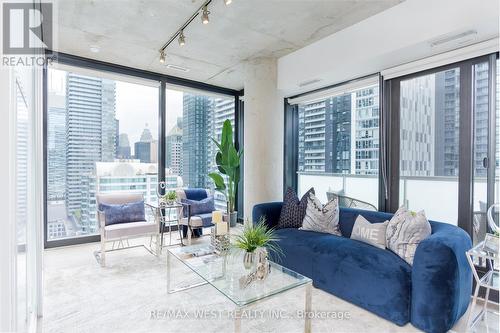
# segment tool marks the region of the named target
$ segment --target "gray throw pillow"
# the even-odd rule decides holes
[[[286,192],[284,199],[283,205],[277,227],[277,229],[286,228],[297,228],[301,227],[306,211],[307,205],[307,199],[310,193],[314,193],[314,188],[312,188],[302,196],[303,197],[299,200],[297,195],[293,189],[289,187]]]
[[[350,238],[356,240],[369,244],[382,249],[386,249],[386,230],[389,220],[382,223],[370,223],[367,219],[360,215],[359,214],[357,218],[356,218]]]
[[[341,236],[339,225],[339,210],[337,198],[333,198],[324,205],[317,199],[313,193],[310,193],[308,199],[306,213],[303,220],[301,230],[314,231],[324,233],[328,233]]]
[[[411,265],[413,264],[414,257],[418,244],[431,235],[431,227],[425,215],[424,211],[417,212],[409,211],[406,207],[401,206],[391,219],[386,230],[386,240],[387,248],[391,250]]]

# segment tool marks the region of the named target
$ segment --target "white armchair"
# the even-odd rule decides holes
[[[94,254],[98,262],[104,267],[105,263],[106,252],[141,246],[146,248],[151,254],[158,255],[159,251],[159,225],[157,219],[150,221],[145,220],[122,223],[107,224],[105,212],[100,209],[102,204],[115,205],[133,203],[143,200],[143,195],[140,193],[130,193],[117,192],[113,193],[97,193],[96,200],[98,210],[97,215],[99,226],[101,242],[101,247],[100,251],[96,251]],[[150,236],[150,248],[152,243],[152,238],[155,237],[155,251],[143,245],[129,246],[128,239]],[[106,250],[106,242],[110,241],[119,242],[118,248],[114,249],[114,242],[112,250]],[[126,241],[128,246],[125,248],[123,241]]]

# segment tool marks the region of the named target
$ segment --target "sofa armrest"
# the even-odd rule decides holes
[[[466,257],[466,251],[470,249],[472,245],[470,237],[464,230],[452,225],[436,222],[431,222],[432,230],[432,235],[420,243],[416,251],[412,271],[411,321],[414,326],[426,332],[447,332],[467,310],[472,290],[472,272]]]
[[[266,219],[266,223],[269,228],[273,228],[277,226],[283,204],[283,202],[270,202],[254,205],[252,212],[252,220],[254,224],[258,223],[263,216]]]

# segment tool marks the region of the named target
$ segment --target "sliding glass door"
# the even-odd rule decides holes
[[[445,70],[401,80],[400,85],[399,124],[400,128],[399,135],[399,204],[404,205],[409,209],[417,210],[424,208],[428,218],[457,225],[458,203],[458,184],[460,151],[459,147],[460,117],[460,68],[453,67]]]
[[[424,210],[429,219],[458,225],[470,233],[475,243],[482,240],[488,229],[486,211],[494,202],[498,175],[494,172],[498,167],[496,149],[498,124],[496,119],[498,111],[495,107],[497,58],[493,55],[478,58],[389,80],[386,84],[389,96],[387,133],[391,158],[387,160],[388,167],[391,171],[388,180],[390,189],[386,207],[391,211],[395,211],[402,204],[413,210]]]

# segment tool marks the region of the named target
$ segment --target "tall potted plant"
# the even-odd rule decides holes
[[[217,190],[225,194],[228,204],[228,211],[230,226],[236,226],[237,216],[235,201],[238,184],[240,177],[240,166],[241,158],[243,154],[242,150],[238,151],[234,145],[232,127],[230,120],[225,120],[222,131],[221,142],[217,142],[217,139],[212,138],[218,149],[215,158],[218,171],[210,173],[209,176],[214,182],[216,189]],[[227,184],[226,182],[223,176],[226,176]]]

